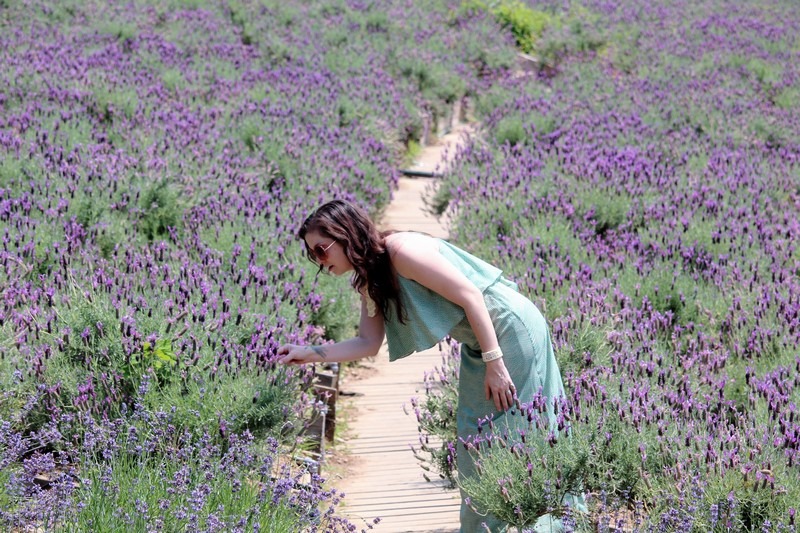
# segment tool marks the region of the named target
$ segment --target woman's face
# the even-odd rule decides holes
[[[330,237],[324,236],[316,231],[308,231],[305,236],[305,241],[308,247],[313,253],[317,263],[321,265],[325,271],[336,275],[340,275],[353,270],[353,266],[344,253],[343,245]]]

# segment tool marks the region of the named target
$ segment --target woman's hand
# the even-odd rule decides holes
[[[516,389],[504,364],[502,358],[486,363],[485,386],[486,399],[494,401],[495,406],[498,411],[506,411],[515,405],[516,397]]]
[[[314,362],[319,358],[315,352],[311,347],[291,344],[286,344],[278,348],[277,353],[280,357],[279,362],[283,364],[306,364]]]

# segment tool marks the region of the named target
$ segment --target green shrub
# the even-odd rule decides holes
[[[17,416],[18,425],[26,431],[33,431],[51,420],[51,411],[73,413],[87,411],[99,416],[116,417],[130,408],[143,376],[155,372],[157,383],[166,384],[176,376],[175,364],[165,364],[164,356],[174,359],[169,341],[158,339],[154,347],[147,341],[142,341],[134,353],[126,353],[125,343],[135,343],[127,326],[121,324],[111,303],[105,293],[86,292],[75,287],[70,294],[70,303],[57,308],[58,319],[53,334],[61,346],[47,359],[46,364],[32,375],[32,379],[21,384],[17,401],[26,401],[30,398],[36,399],[29,410],[21,410]],[[150,317],[138,317],[137,325],[142,331],[157,332],[161,318],[156,312]]]
[[[12,196],[16,196],[21,189],[22,184],[29,178],[34,169],[26,162],[16,158],[7,156],[2,158],[0,161],[0,188],[10,192]]]
[[[97,227],[94,234],[94,241],[99,250],[102,257],[106,259],[110,259],[118,248],[118,246],[124,243],[126,239],[125,233],[119,223],[107,223],[101,222]]]
[[[265,58],[269,60],[270,64],[273,66],[281,65],[291,61],[293,49],[289,45],[270,34],[258,34],[261,38],[258,42],[259,48],[263,51]],[[242,43],[245,45],[252,45],[256,44],[254,33],[248,30],[242,32]]]
[[[243,29],[250,18],[245,6],[239,0],[232,0],[227,3],[227,7],[229,11],[229,16],[233,25]]]
[[[724,398],[729,406],[724,414],[727,422],[732,425],[738,424],[740,416],[748,414],[749,406],[749,398],[751,391],[747,376],[750,371],[748,368],[752,362],[741,358],[729,357],[726,361],[725,366],[727,379],[723,391]]]
[[[646,299],[652,308],[662,314],[672,313],[674,323],[682,324],[701,322],[706,319],[706,313],[701,314],[701,305],[714,305],[716,310],[729,304],[727,299],[722,297],[716,288],[705,283],[696,281],[691,273],[678,271],[659,264],[650,271],[637,273],[629,266],[625,267],[617,280],[617,285],[622,292],[631,297],[634,307],[641,307]]]
[[[421,141],[424,131],[424,124],[420,110],[417,104],[409,98],[403,100],[403,106],[406,112],[406,116],[401,122],[398,127],[399,131],[399,142],[407,147],[410,141]]]
[[[133,318],[133,322],[121,322],[118,313],[104,292],[88,292],[76,287],[72,292],[70,305],[59,312],[59,331],[63,331],[63,353],[69,364],[97,373],[96,378],[101,379],[100,372],[112,375],[115,379],[96,387],[123,403],[129,400],[136,391],[143,376],[153,368],[160,382],[165,383],[174,377],[176,360],[171,340],[167,335],[159,333],[162,321],[161,312],[143,311]],[[143,337],[147,335],[157,335],[153,343]]]
[[[256,40],[255,35],[256,32],[251,22],[252,16],[241,2],[235,1],[229,3],[228,7],[230,14],[230,19],[233,25],[238,29],[240,38],[243,45],[248,46],[255,44]]]
[[[63,350],[69,361],[76,365],[91,365],[95,358],[102,358],[103,365],[123,362],[125,358],[121,340],[122,334],[118,319],[114,308],[103,293],[85,292],[77,286],[73,288],[68,306],[59,312],[60,326],[65,332]]]
[[[485,92],[479,93],[476,100],[476,113],[479,119],[483,119],[492,114],[495,110],[508,104],[509,100],[513,99],[513,93],[511,89],[506,88],[496,85]]]
[[[134,89],[113,90],[107,87],[101,87],[94,90],[95,104],[95,111],[96,115],[101,122],[110,123],[118,116],[123,116],[129,120],[135,115],[139,102],[138,95]]]
[[[617,45],[612,48],[611,55],[612,63],[621,71],[627,74],[634,73],[640,60],[638,51],[633,47],[625,47]]]
[[[559,366],[563,374],[567,376],[570,372],[577,373],[590,368],[610,365],[610,355],[612,348],[607,339],[607,332],[605,328],[595,326],[587,319],[582,328],[576,330],[573,336],[571,330],[565,340],[568,346],[558,351]]]
[[[180,89],[185,85],[185,81],[179,69],[173,69],[175,68],[166,70],[161,74],[162,82],[165,88],[170,91],[175,91]]]
[[[751,127],[755,136],[769,146],[774,147],[779,147],[784,145],[787,141],[786,135],[780,126],[770,121],[763,117],[759,116],[751,122]]]
[[[693,176],[702,176],[703,172],[708,168],[708,164],[709,160],[708,155],[704,153],[699,153],[691,156],[688,160],[687,164],[687,168]]]
[[[157,410],[174,405],[175,424],[179,434],[187,433],[198,438],[207,433],[220,443],[231,434],[239,434],[246,430],[259,439],[274,437],[290,443],[300,432],[303,426],[298,422],[297,406],[302,404],[301,397],[303,392],[297,377],[288,377],[284,370],[274,370],[267,375],[252,368],[239,368],[235,372],[222,369],[213,376],[202,369],[208,363],[213,361],[214,354],[202,352],[200,356],[200,362],[190,372],[189,377],[161,386],[152,386],[147,394],[146,401],[150,409]]]
[[[613,195],[603,191],[591,190],[582,194],[581,198],[585,211],[585,216],[589,218],[593,224],[595,235],[602,235],[610,231],[616,230],[628,220],[628,214],[631,208],[631,201],[629,197],[618,195]]]
[[[600,18],[577,5],[572,11],[563,17],[532,9],[519,0],[507,0],[488,2],[477,0],[463,1],[453,18],[465,17],[476,11],[489,11],[499,23],[510,30],[516,41],[517,45],[522,52],[536,55],[540,60],[543,67],[554,68],[564,55],[571,52],[599,51],[607,41],[596,29]]]
[[[349,41],[350,33],[346,29],[339,26],[332,27],[326,27],[323,32],[323,42],[330,47],[329,53],[326,53],[326,65],[332,68],[327,59],[331,52],[334,52],[337,48],[345,45]],[[346,64],[346,58],[343,54],[343,60],[340,64]],[[339,70],[337,69],[332,69],[333,70]]]
[[[129,378],[132,382],[136,382],[147,372],[151,369],[156,379],[158,384],[163,385],[171,381],[176,376],[177,358],[173,349],[173,345],[171,340],[167,338],[157,338],[154,343],[147,341],[143,342],[140,351],[132,354],[129,360],[129,364],[125,367],[129,374]]]
[[[565,497],[580,494],[583,489],[583,479],[592,459],[587,441],[581,437],[551,431],[546,420],[538,420],[538,413],[531,413],[534,422],[525,424],[524,418],[527,414],[525,409],[517,413],[506,415],[520,418],[517,422],[508,422],[513,426],[521,422],[525,435],[522,441],[517,431],[482,438],[477,446],[468,443],[467,450],[475,456],[477,475],[467,477],[459,476],[459,483],[471,500],[471,505],[480,513],[490,513],[522,531],[533,526],[542,517],[548,514],[558,518],[566,512]],[[589,531],[586,519],[578,515],[579,531]]]
[[[8,487],[12,478],[16,473],[16,469],[10,465],[0,470],[0,486],[4,487]],[[13,508],[13,497],[9,494],[7,490],[0,490],[0,509],[9,510]]]
[[[246,147],[252,152],[256,151],[264,135],[263,124],[255,119],[246,119],[239,128],[239,137]]]
[[[453,24],[460,18],[469,17],[478,12],[487,12],[491,11],[491,5],[496,5],[497,1],[487,0],[488,1],[480,0],[462,0],[458,8],[454,10],[450,13],[450,20]]]
[[[70,206],[70,211],[73,211],[77,223],[81,225],[88,231],[99,222],[106,210],[106,206],[95,198],[87,195],[83,195],[78,199],[72,202]]]
[[[137,30],[135,26],[131,24],[118,21],[106,21],[99,27],[99,32],[102,33],[111,35],[121,41],[126,41],[132,39],[137,36]]]
[[[445,71],[441,75],[436,93],[439,98],[447,104],[450,105],[464,97],[467,93],[467,89],[465,81],[459,76],[450,71]]]
[[[502,145],[507,144],[514,146],[523,143],[526,138],[526,133],[524,129],[522,119],[516,116],[509,116],[500,120],[495,129],[494,139],[497,145]]]
[[[532,54],[535,50],[537,41],[541,36],[544,30],[552,21],[552,16],[544,12],[533,10],[520,1],[516,0],[502,3],[491,11],[502,25],[509,27],[516,40],[517,44],[523,52]]]
[[[156,3],[157,11],[162,18],[164,17],[164,13],[182,10],[193,10],[201,8],[207,4],[206,0],[164,0],[164,1]]]
[[[773,98],[773,103],[778,107],[782,109],[792,109],[796,107],[800,101],[800,89],[796,87],[787,87],[777,92],[777,93]]]
[[[351,337],[355,334],[355,327],[360,307],[357,295],[348,284],[344,283],[342,279],[322,274],[318,279],[318,284],[315,289],[321,294],[322,300],[318,308],[314,310],[309,320],[313,324],[322,328],[324,338],[338,342]]]
[[[747,62],[746,67],[752,76],[765,88],[769,88],[773,87],[781,81],[783,77],[783,71],[782,67],[768,63],[760,59],[754,58]]]
[[[568,27],[575,50],[582,52],[592,51],[596,51],[605,45],[606,39],[596,29],[600,22],[600,17],[579,5],[572,7],[564,22]]]
[[[557,124],[555,117],[539,113],[535,113],[531,118],[531,122],[534,127],[534,132],[539,136],[545,136],[555,131]]]
[[[50,357],[46,366],[34,380],[27,376],[25,381],[14,385],[14,389],[4,401],[4,406],[10,410],[9,416],[6,420],[10,421],[14,430],[26,435],[39,430],[51,421],[53,407],[60,412],[76,412],[76,406],[73,400],[78,394],[78,386],[88,383],[88,371],[77,367],[60,354]],[[14,367],[21,368],[22,364],[18,363]]]
[[[385,32],[389,29],[390,23],[389,16],[385,11],[376,9],[371,9],[365,17],[364,24],[365,29],[370,32]]]
[[[58,23],[69,23],[74,19],[77,14],[82,14],[82,8],[85,2],[79,2],[75,0],[65,0],[46,8],[40,8],[49,22]],[[7,7],[11,6],[11,1],[6,1]]]
[[[343,95],[339,100],[337,108],[338,124],[341,127],[347,127],[361,120],[365,116],[365,112],[352,100]]]
[[[458,378],[459,358],[454,350],[442,352],[442,365],[424,376],[425,388],[425,398],[421,401],[417,398],[412,398],[411,402],[417,417],[418,429],[420,433],[420,446],[414,448],[414,454],[423,469],[428,472],[434,472],[451,487],[456,487],[456,460],[457,426],[455,414],[458,404]]]
[[[409,140],[403,160],[405,166],[410,166],[415,162],[422,152],[422,148],[418,141],[414,140]]]
[[[298,20],[302,20],[303,16],[299,7],[286,3],[278,3],[279,9],[276,17],[280,26],[290,27],[296,24]]]
[[[648,482],[643,479],[646,471],[650,477],[661,477],[663,466],[674,464],[675,459],[669,452],[669,448],[661,445],[650,427],[637,428],[619,417],[619,413],[614,411],[607,415],[591,414],[589,423],[576,426],[576,439],[584,439],[590,451],[590,459],[587,463],[583,482],[586,491],[596,493],[604,492],[612,497],[632,502],[649,496]],[[591,420],[596,416],[606,416],[601,420]]]
[[[74,118],[70,121],[62,124],[59,134],[59,138],[64,147],[65,152],[71,151],[80,146],[84,147],[91,143],[93,126],[91,120],[85,115],[78,118]]]
[[[511,48],[506,47],[498,48],[487,48],[480,36],[476,36],[476,38],[468,40],[463,43],[462,53],[478,74],[483,75],[498,71],[502,71],[510,69],[514,66],[516,59],[516,52]]]
[[[286,147],[284,138],[280,134],[273,133],[273,134],[257,138],[253,141],[259,143],[253,145],[256,150],[260,150],[264,161],[272,164],[275,170],[275,174],[276,178],[284,178],[293,182],[298,173],[298,164],[297,160],[286,152]]]
[[[399,59],[397,64],[400,74],[414,84],[418,91],[422,93],[433,88],[436,82],[435,77],[434,67],[421,59],[413,56],[404,56]]]
[[[287,412],[291,412],[289,408],[293,403],[288,400],[298,396],[292,393],[285,384],[291,380],[284,380],[283,384],[277,380],[271,385],[260,381],[253,384],[249,384],[252,395],[252,401],[247,403],[235,419],[232,431],[237,434],[245,430],[249,431],[257,437],[263,437],[268,435],[279,436],[285,436],[287,417]],[[247,390],[240,387],[241,383],[237,383],[236,389],[238,393],[244,394]],[[244,396],[243,401],[247,400],[250,396]]]
[[[170,228],[179,229],[183,213],[179,204],[178,195],[172,186],[164,179],[147,187],[141,195],[139,206],[141,210],[137,227],[138,231],[150,241],[167,236]]]
[[[432,197],[426,199],[426,206],[431,213],[437,216],[443,215],[447,210],[450,203],[453,199],[452,189],[448,187],[446,183],[439,183]]]

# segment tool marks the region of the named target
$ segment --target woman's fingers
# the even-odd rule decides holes
[[[283,364],[295,364],[299,361],[296,361],[296,354],[295,352],[297,347],[294,345],[287,345],[280,346],[277,351],[277,355],[281,356],[278,361]]]
[[[508,410],[512,406],[513,398],[513,393],[511,389],[507,389],[502,393],[503,405],[503,411]]]
[[[487,372],[484,382],[486,397],[487,400],[492,400],[497,411],[506,411],[515,405],[516,399],[516,388],[506,368],[502,363],[502,359],[497,362],[492,362],[487,365]]]
[[[508,410],[512,407],[513,403],[514,394],[512,389],[508,388],[505,392],[503,396],[504,402],[504,410]]]
[[[497,411],[506,411],[515,405],[516,397],[516,390],[513,384],[509,385],[492,386],[487,383],[485,384],[486,400],[492,400]]]
[[[492,395],[491,396],[494,402],[495,407],[497,411],[505,411],[506,409],[504,401],[505,401],[504,395],[501,388],[499,388],[492,391]]]
[[[500,410],[505,411],[511,408],[515,405],[516,395],[516,391],[513,385],[507,386],[503,386],[497,389],[493,395],[495,406],[498,411]]]

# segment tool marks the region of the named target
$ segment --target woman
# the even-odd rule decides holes
[[[462,438],[477,434],[478,419],[492,418],[496,427],[505,421],[506,411],[513,406],[517,397],[524,401],[531,399],[538,390],[552,400],[563,393],[562,381],[554,355],[546,321],[532,302],[517,292],[516,285],[504,278],[500,270],[443,240],[412,232],[380,232],[365,212],[351,203],[336,200],[323,205],[306,219],[299,231],[299,238],[305,241],[307,256],[323,270],[336,275],[352,273],[352,285],[361,294],[361,315],[357,337],[338,343],[319,346],[283,345],[278,351],[282,363],[298,364],[351,361],[377,354],[386,336],[391,361],[431,347],[448,335],[462,343],[457,420],[458,435]],[[483,531],[482,522],[492,531],[501,531],[505,526],[494,517],[479,515],[462,502],[461,511],[461,531],[469,533]],[[472,476],[476,468],[469,454],[460,443],[457,454],[459,476]],[[542,528],[558,524],[542,521]]]

